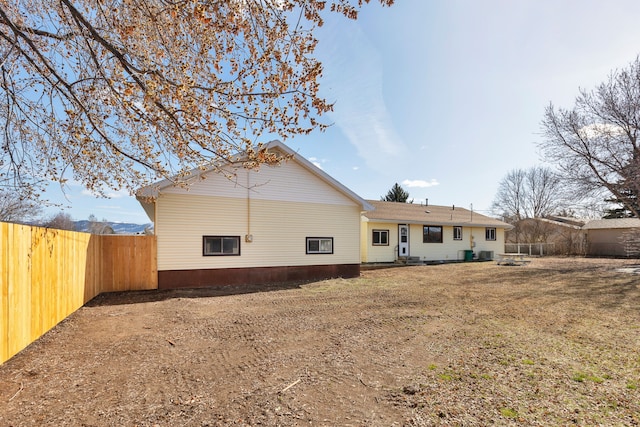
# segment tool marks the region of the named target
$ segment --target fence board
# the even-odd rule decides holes
[[[8,253],[9,249],[9,240],[8,236],[9,224],[4,223],[0,223],[0,363],[9,358],[8,326],[8,289],[9,271],[8,267],[9,257]]]
[[[21,349],[27,346],[30,342],[30,319],[31,289],[29,277],[30,266],[29,263],[30,229],[26,226],[18,225],[9,229],[9,238],[13,241],[13,245],[9,247],[9,254],[10,260],[9,264],[8,297],[8,332],[9,334],[8,351],[10,355],[14,354]],[[29,317],[22,317],[27,313]],[[13,284],[20,284],[18,287]]]
[[[46,278],[47,262],[46,250],[47,248],[46,241],[40,239],[35,229],[30,232],[31,247],[30,245],[31,255],[31,273],[29,283],[31,290],[31,327],[30,334],[38,336],[42,335],[46,330],[46,317],[45,302],[49,300],[48,293],[48,287]]]
[[[157,289],[156,236],[140,236],[96,235],[0,222],[0,364],[7,360],[101,292],[150,289]]]
[[[8,234],[9,224],[4,223],[0,223],[0,363],[9,358],[8,351],[8,302],[8,265],[9,255],[8,257],[9,243]]]
[[[98,262],[95,260],[100,260],[101,254],[101,241],[100,236],[91,235],[88,242],[86,251],[87,255],[84,265],[84,275],[83,279],[85,284],[83,301],[86,303],[101,292],[102,262]]]
[[[102,274],[102,285],[101,292],[106,292],[136,290],[157,289],[156,242],[155,236],[131,236],[103,235],[98,237],[102,240],[102,255],[100,259]]]

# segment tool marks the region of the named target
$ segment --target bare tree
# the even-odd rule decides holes
[[[591,91],[580,90],[573,109],[555,108],[551,103],[547,108],[541,125],[545,139],[540,145],[546,158],[557,165],[563,173],[563,178],[576,186],[578,193],[585,194],[599,192],[611,193],[614,199],[621,202],[636,217],[640,217],[640,209],[637,202],[640,191],[640,142],[638,138],[640,130],[640,56],[626,68],[612,72],[607,81],[601,84]]]
[[[507,222],[514,223],[526,218],[538,218],[550,215],[564,207],[563,187],[558,175],[549,168],[537,166],[525,170],[521,169],[513,169],[500,181],[497,193],[492,204],[492,211],[496,214],[502,216]]]
[[[113,229],[107,220],[103,218],[100,222],[95,215],[91,214],[88,218],[88,232],[92,234],[115,234]]]
[[[0,191],[0,221],[19,223],[29,223],[35,220],[41,213],[42,209],[37,201],[26,199],[19,194],[14,192],[4,191]]]
[[[218,161],[238,163],[235,153],[244,152],[240,166],[251,168],[282,162],[281,156],[265,152],[257,142],[264,136],[285,138],[327,127],[318,119],[333,106],[318,94],[322,65],[313,55],[317,42],[313,35],[327,13],[335,12],[355,20],[365,0],[305,0],[180,0],[16,0],[0,2],[0,122],[0,184],[34,197],[41,181],[77,179],[94,192],[103,195],[108,188],[133,190],[159,177],[182,180],[193,167],[210,167]],[[391,5],[394,0],[378,0],[383,5]]]
[[[554,213],[563,207],[564,202],[563,187],[559,176],[549,168],[543,167],[533,167],[527,170],[526,177],[526,185],[528,189],[526,197],[527,202],[525,206],[527,216],[534,218],[544,217]]]
[[[75,223],[72,218],[70,214],[63,212],[59,212],[48,219],[43,225],[44,227],[57,229],[75,231]]]
[[[515,169],[511,171],[500,181],[497,193],[492,204],[491,210],[497,215],[502,216],[505,221],[514,222],[518,221],[526,217],[524,205],[526,202],[525,171],[521,169]]]

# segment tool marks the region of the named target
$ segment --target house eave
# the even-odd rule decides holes
[[[499,228],[507,230],[514,228],[512,225],[506,224],[497,224],[486,222],[442,221],[418,220],[388,219],[390,218],[373,218],[365,216],[367,222],[379,223],[402,224],[425,225],[455,226],[472,227],[488,227]]]

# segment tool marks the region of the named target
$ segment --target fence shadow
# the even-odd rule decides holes
[[[519,274],[513,274],[512,279],[524,281],[532,280],[531,276],[535,274],[535,280],[540,282],[564,280],[566,284],[559,286],[543,286],[538,290],[531,290],[527,293],[516,293],[514,300],[535,297],[547,297],[556,302],[575,302],[577,311],[582,304],[598,305],[602,310],[625,308],[629,310],[640,310],[640,274],[633,272],[622,272],[608,271],[604,272],[595,266],[594,268],[585,268],[580,271],[559,268],[547,271],[542,270],[530,271],[521,270]]]
[[[113,292],[102,293],[89,301],[84,305],[87,307],[92,307],[122,305],[155,302],[179,298],[200,298],[221,297],[246,294],[278,291],[296,289],[300,289],[303,284],[310,283],[309,281],[300,281],[302,282],[283,283],[252,285],[218,285],[209,287],[189,288],[174,289]]]

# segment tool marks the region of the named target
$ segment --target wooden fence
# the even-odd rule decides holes
[[[87,302],[102,292],[133,290],[157,289],[156,236],[96,235],[0,222],[0,365],[41,336]]]

